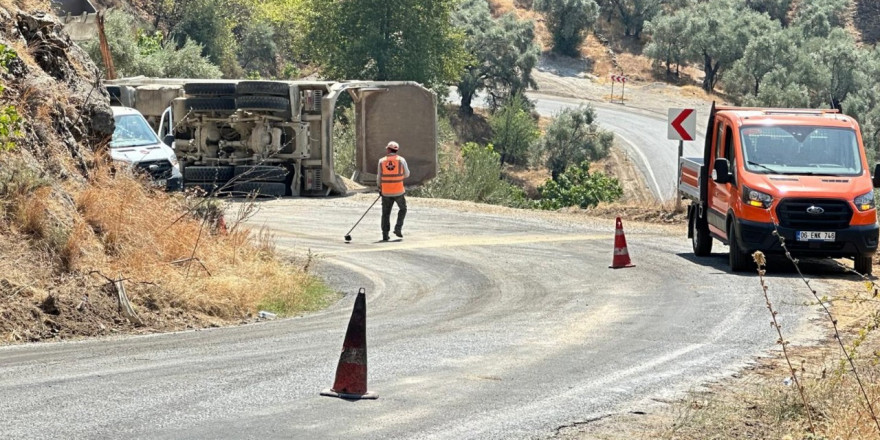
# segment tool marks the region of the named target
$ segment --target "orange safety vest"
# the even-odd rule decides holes
[[[393,196],[405,194],[404,181],[404,170],[400,163],[399,155],[388,155],[382,163],[380,171],[380,187],[382,195],[387,196]]]

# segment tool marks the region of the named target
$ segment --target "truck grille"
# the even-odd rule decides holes
[[[135,165],[138,169],[144,172],[154,179],[167,179],[172,177],[172,165],[166,158],[161,160],[137,162]]]
[[[832,230],[848,228],[852,216],[852,212],[847,202],[843,200],[823,199],[783,199],[779,204],[776,211],[781,226],[801,230]],[[822,209],[815,209],[811,211],[821,211],[821,213],[809,213],[808,209],[813,207]]]

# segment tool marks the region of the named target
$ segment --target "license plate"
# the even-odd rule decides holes
[[[796,237],[797,241],[826,241],[831,242],[835,241],[836,237],[836,232],[818,231],[797,231]]]

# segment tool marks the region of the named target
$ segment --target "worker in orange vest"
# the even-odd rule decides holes
[[[396,202],[398,208],[398,213],[394,233],[398,237],[403,238],[402,229],[407,210],[405,196],[404,179],[411,175],[406,161],[403,157],[398,155],[399,143],[392,141],[387,144],[386,151],[386,156],[380,159],[378,165],[378,178],[380,194],[382,198],[382,211],[381,224],[383,241],[389,241],[390,217],[393,206]]]

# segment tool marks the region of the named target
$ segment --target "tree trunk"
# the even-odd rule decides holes
[[[702,87],[705,91],[710,92],[714,89],[715,82],[716,78],[716,74],[719,67],[717,62],[713,68],[712,58],[704,53],[704,69],[705,75],[703,80]]]
[[[474,111],[471,105],[474,93],[468,93],[466,92],[462,94],[460,90],[461,96],[461,101],[459,110],[461,114],[469,115],[467,116],[473,115]]]

